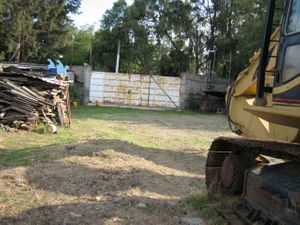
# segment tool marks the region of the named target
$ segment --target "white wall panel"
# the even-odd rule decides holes
[[[119,74],[99,72],[92,72],[90,90],[90,99],[94,104],[97,100],[101,104],[107,104],[126,105],[139,106],[162,107],[175,108],[179,106],[180,98],[180,89],[181,79],[173,77],[153,76],[145,75]]]

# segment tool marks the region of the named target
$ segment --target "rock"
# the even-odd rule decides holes
[[[144,209],[148,208],[146,204],[142,203],[140,203],[135,206],[140,209]]]
[[[16,178],[15,181],[15,185],[18,187],[23,187],[24,185],[24,180],[19,178]]]
[[[184,217],[180,218],[180,224],[189,225],[206,225],[206,224],[203,219],[199,218],[191,218],[187,217]]]
[[[75,218],[83,217],[81,216],[83,215],[72,212],[70,212],[70,215],[73,217],[77,217]]]
[[[102,199],[102,197],[100,196],[98,196],[96,197],[95,198],[96,201],[101,201]]]

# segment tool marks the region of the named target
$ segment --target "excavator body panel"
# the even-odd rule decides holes
[[[286,0],[282,12],[281,27],[274,28],[273,23],[275,11],[279,8],[276,4],[278,0],[268,0],[264,39],[262,47],[250,61],[250,66],[239,74],[236,80],[228,89],[226,99],[228,118],[231,129],[242,138],[219,138],[214,141],[209,151],[206,167],[206,183],[209,195],[214,197],[216,193],[228,193],[240,196],[233,209],[243,223],[247,224],[276,225],[300,225],[300,0]]]

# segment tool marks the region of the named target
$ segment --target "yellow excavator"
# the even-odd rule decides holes
[[[236,216],[236,224],[283,225],[300,225],[300,219],[300,0],[286,0],[283,7],[277,7],[279,0],[268,0],[264,36],[262,47],[250,61],[250,66],[239,74],[236,80],[227,90],[226,101],[230,128],[241,137],[218,137],[212,144],[208,154],[206,166],[206,184],[209,195],[216,198],[217,193],[239,196],[233,205],[233,210]],[[275,16],[278,11],[282,12],[280,24],[274,25]]]

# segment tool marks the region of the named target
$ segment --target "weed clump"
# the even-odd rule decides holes
[[[191,193],[190,195],[185,198],[182,202],[183,204],[192,206],[195,210],[199,210],[200,212],[200,214],[204,219],[209,220],[209,224],[214,225],[223,225],[227,224],[225,220],[223,218],[214,208],[209,201],[207,194],[203,193]]]

